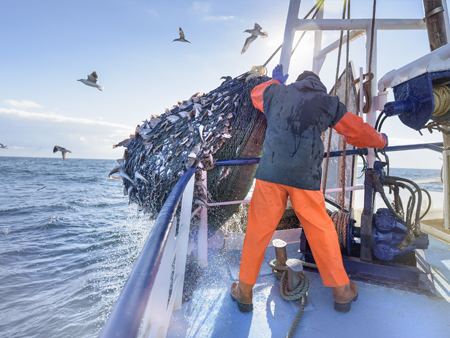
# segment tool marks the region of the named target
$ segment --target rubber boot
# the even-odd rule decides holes
[[[252,290],[253,286],[240,281],[238,282],[233,282],[231,286],[230,294],[233,301],[237,302],[238,308],[241,312],[250,312],[253,310],[252,297]]]
[[[358,297],[358,291],[356,285],[352,280],[347,284],[342,286],[334,287],[333,286],[334,305],[334,309],[339,312],[347,312],[351,309],[351,305],[352,301],[356,301]]]

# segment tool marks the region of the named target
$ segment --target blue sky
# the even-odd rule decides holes
[[[130,1],[0,0],[0,142],[7,145],[9,149],[0,149],[0,156],[21,156],[58,157],[51,152],[55,144],[72,150],[71,158],[107,158],[114,159],[122,157],[123,148],[112,149],[112,145],[128,137],[141,122],[197,92],[207,92],[220,85],[222,75],[238,76],[254,66],[263,64],[282,42],[289,0],[229,1]],[[378,79],[392,69],[399,68],[429,52],[426,31],[380,31],[378,37]],[[377,18],[420,18],[424,16],[421,0],[377,0]],[[442,141],[442,136],[435,131],[431,136],[427,130],[423,136],[403,125],[395,117],[386,120],[383,130],[389,135],[391,144],[403,144]],[[392,167],[432,168],[441,169],[441,154],[422,151],[404,153],[393,153],[390,158]],[[313,33],[309,32],[291,60],[289,84],[303,69],[312,69],[312,45]],[[335,76],[337,52],[333,52],[326,60],[320,75],[328,90],[333,86]],[[239,54],[248,35],[242,31],[252,28],[257,21],[268,34],[268,38],[255,40],[245,54]],[[365,65],[365,36],[351,44],[350,59],[354,61],[356,70]],[[353,0],[351,4],[353,18],[370,18],[372,13],[372,0]],[[341,18],[342,0],[325,0],[325,18]],[[75,80],[84,78],[94,70],[99,74],[99,85],[106,87],[102,92]],[[323,48],[339,37],[339,32],[325,32],[323,42]],[[183,27],[186,37],[191,43],[171,42],[178,37],[178,27]],[[300,17],[304,16],[314,3],[310,0],[302,0]],[[279,60],[279,53],[267,66],[270,75]]]

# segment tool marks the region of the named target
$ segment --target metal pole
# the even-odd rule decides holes
[[[288,74],[293,43],[295,32],[295,27],[297,23],[299,11],[301,0],[291,0],[289,6],[284,35],[280,59],[280,62],[283,66],[283,73]]]
[[[285,262],[288,268],[288,290],[291,291],[295,290],[300,284],[301,280],[301,273],[303,270],[303,265],[301,261],[297,259],[289,259]]]
[[[182,296],[184,280],[186,265],[189,236],[190,229],[191,215],[194,188],[195,174],[189,181],[183,194],[181,208],[179,233],[178,234],[180,242],[177,247],[176,252],[175,275],[180,275],[181,283],[181,287],[175,291],[174,297],[175,301],[174,306],[174,310],[181,308],[182,302]]]
[[[366,70],[372,69],[370,70],[374,75],[371,84],[371,88],[372,106],[370,107],[370,111],[366,115],[366,121],[370,126],[374,127],[376,122],[376,108],[375,104],[377,93],[377,24],[375,23],[374,27],[373,38],[373,42],[371,41],[372,31],[372,27],[367,31],[366,38]],[[369,168],[373,168],[373,164],[375,161],[375,154],[373,148],[369,148],[369,153],[367,157],[368,163]],[[370,55],[370,46],[371,42],[373,44],[372,55],[372,61],[369,69]]]
[[[444,226],[446,230],[450,230],[449,221],[449,215],[450,193],[450,187],[448,183],[450,181],[446,180],[446,184],[444,184],[444,213],[443,218],[444,216]],[[448,174],[450,171],[450,150],[444,150],[443,153],[443,157],[444,173]],[[448,179],[448,176],[445,176],[445,179]]]
[[[444,8],[441,0],[423,0],[425,19],[428,34],[428,38],[430,46],[430,52],[448,43],[446,29],[445,25]]]
[[[429,42],[431,51],[440,48],[448,43],[448,38],[447,33],[449,29],[448,24],[449,21],[446,3],[443,4],[442,0],[423,0],[425,19]],[[444,161],[444,169],[443,173],[444,183],[444,225],[447,230],[450,228],[448,217],[450,208],[450,202],[448,198],[450,179],[450,171],[448,165],[448,155],[447,151],[443,151]],[[450,149],[450,137],[443,133],[444,149]]]
[[[272,241],[275,252],[277,263],[277,265],[282,266],[286,266],[287,257],[286,248],[287,243],[284,241],[280,239],[276,239]]]
[[[317,74],[319,74],[322,66],[324,62],[326,55],[322,58],[318,58],[316,57],[320,50],[321,50],[322,36],[322,31],[315,31],[314,38],[314,49],[313,54],[314,52],[313,65],[313,69],[311,70]],[[325,2],[323,3],[316,16],[317,19],[323,19],[324,7]]]
[[[198,228],[197,245],[197,255],[198,263],[200,267],[206,267],[208,264],[208,246],[207,221],[208,223],[207,216],[207,206],[201,206],[200,217],[200,223]],[[207,171],[203,170],[201,173],[201,181],[202,186],[205,191],[205,196],[207,196],[206,188],[207,186]]]

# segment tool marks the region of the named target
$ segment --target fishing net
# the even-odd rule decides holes
[[[126,147],[123,158],[118,161],[119,165],[111,171],[110,175],[117,173],[123,180],[124,194],[128,195],[130,203],[136,203],[144,213],[149,213],[150,218],[155,218],[172,190],[187,168],[194,166],[208,171],[207,180],[208,196],[204,196],[204,189],[196,185],[194,192],[194,203],[230,201],[244,199],[251,187],[257,165],[227,166],[214,167],[216,160],[251,158],[260,157],[266,128],[266,120],[264,114],[254,108],[251,99],[251,90],[257,85],[270,79],[265,76],[256,76],[254,72],[248,72],[228,81],[207,94],[196,94],[159,116],[155,116],[137,126],[135,134],[113,147],[122,146]],[[210,227],[218,228],[237,210],[238,205],[208,208],[208,223]]]

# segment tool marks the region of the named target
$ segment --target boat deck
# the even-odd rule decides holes
[[[333,308],[332,289],[323,287],[319,273],[307,272],[310,283],[308,294],[308,302],[294,337],[337,337],[354,338],[389,337],[421,337],[446,338],[450,336],[450,245],[430,236],[430,247],[424,251],[433,274],[437,297],[432,297],[391,287],[372,284],[366,281],[356,281],[359,291],[359,299],[352,304],[352,310],[345,314],[336,312]],[[169,327],[167,337],[212,337],[216,338],[227,337],[286,337],[298,311],[300,301],[290,302],[284,301],[280,295],[279,285],[268,264],[275,256],[274,247],[267,247],[265,259],[257,283],[254,288],[253,313],[241,313],[229,296],[230,284],[238,279],[240,260],[240,250],[209,249],[209,265],[204,269],[196,282],[194,278],[189,278],[191,285],[196,284],[190,300],[184,303],[182,309],[174,311]],[[288,258],[299,258],[298,243],[288,243],[287,250]]]

